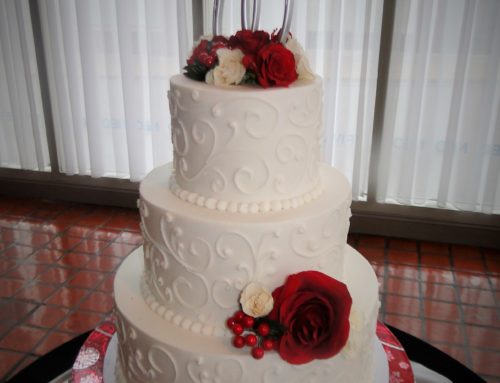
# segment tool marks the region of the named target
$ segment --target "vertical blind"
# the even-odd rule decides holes
[[[378,160],[376,202],[435,207],[492,213],[500,213],[500,3],[496,0],[437,0],[421,1],[397,0],[380,150]],[[141,180],[149,170],[171,160],[170,125],[166,95],[169,77],[180,71],[192,45],[192,2],[180,0],[38,0],[59,167],[62,173]],[[366,200],[373,128],[383,0],[296,0],[291,31],[305,47],[313,69],[324,78],[324,160],[339,168],[352,182],[354,199]],[[28,1],[0,0],[0,166],[39,170],[50,170]],[[282,24],[283,1],[263,2],[261,28],[271,31]],[[228,35],[240,28],[240,2],[225,0],[223,32]],[[202,0],[205,32],[211,33],[211,0]]]
[[[170,160],[172,156],[171,150],[167,93],[169,77],[179,71],[180,57],[186,56],[192,27],[186,1],[140,0],[89,1],[69,0],[40,0],[39,5],[57,147],[60,171],[67,174],[73,174],[129,178],[133,181],[141,180],[153,167]]]
[[[378,176],[377,202],[436,207],[500,214],[500,2],[496,0],[442,0],[421,2],[397,1],[389,74],[389,79]]]
[[[50,165],[38,74],[35,55],[33,34],[28,1],[2,0],[0,4],[0,166],[10,168],[44,171],[50,171]]]

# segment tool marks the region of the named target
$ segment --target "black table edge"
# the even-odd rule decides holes
[[[58,377],[66,371],[70,370],[82,346],[93,330],[91,330],[74,338],[58,347],[36,360],[13,377],[6,382],[10,383],[46,383]]]
[[[414,336],[387,324],[386,325],[389,329],[397,338],[405,350],[409,359],[422,365],[444,376],[453,382],[476,383],[481,383],[486,382],[474,372],[452,357],[426,342],[421,340]]]

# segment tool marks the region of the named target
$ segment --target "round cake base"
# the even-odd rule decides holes
[[[104,382],[109,383],[129,383],[124,380],[118,361],[117,363],[117,345],[118,339],[116,333],[109,343],[104,359],[103,374]],[[376,339],[374,346],[375,371],[373,383],[385,383],[389,382],[389,370],[388,357],[380,340]]]

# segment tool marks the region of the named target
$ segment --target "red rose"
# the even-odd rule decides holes
[[[298,78],[298,75],[296,71],[296,65],[293,53],[286,48],[282,44],[276,43],[270,43],[262,48],[257,54],[256,67],[257,80],[265,88],[276,85],[279,86],[287,86]]]
[[[242,63],[245,67],[253,72],[256,72],[256,57],[260,49],[270,42],[270,38],[268,32],[262,31],[241,30],[229,38],[229,46],[233,49],[239,49],[243,52],[244,56]]]
[[[201,53],[206,52],[206,48],[208,43],[208,40],[201,40],[199,44],[194,48],[192,54],[188,60],[187,61],[188,65],[191,65],[195,63],[195,61]]]
[[[349,316],[352,303],[352,299],[345,284],[322,273],[315,271],[306,271],[288,276],[284,285],[275,289],[273,293],[274,305],[273,309],[269,315],[269,319],[276,321],[283,325],[286,329],[278,344],[278,352],[283,359],[292,364],[301,364],[309,362],[314,359],[325,359],[334,356],[343,348],[347,341],[350,329]]]
[[[233,49],[239,48],[245,55],[251,55],[255,56],[261,48],[270,42],[270,38],[268,32],[263,31],[240,30],[234,35],[229,38],[229,46]]]
[[[195,47],[191,56],[187,61],[187,65],[192,65],[197,62],[203,65],[208,69],[212,69],[215,65],[217,61],[217,50],[221,48],[227,47],[228,41],[225,37],[221,36],[216,36],[210,41],[205,39],[201,40],[199,44]]]

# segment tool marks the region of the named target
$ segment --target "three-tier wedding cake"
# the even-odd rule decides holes
[[[169,94],[174,162],[154,169],[141,183],[139,206],[145,245],[124,261],[116,276],[115,291],[118,343],[117,378],[127,382],[209,382],[246,383],[311,382],[372,382],[374,373],[374,348],[379,304],[377,279],[369,263],[346,243],[350,216],[351,190],[348,181],[340,172],[320,161],[320,142],[322,135],[322,80],[311,73],[302,49],[291,35],[282,43],[267,32],[242,30],[229,38],[219,37],[201,40],[188,60],[185,73],[171,78]]]

